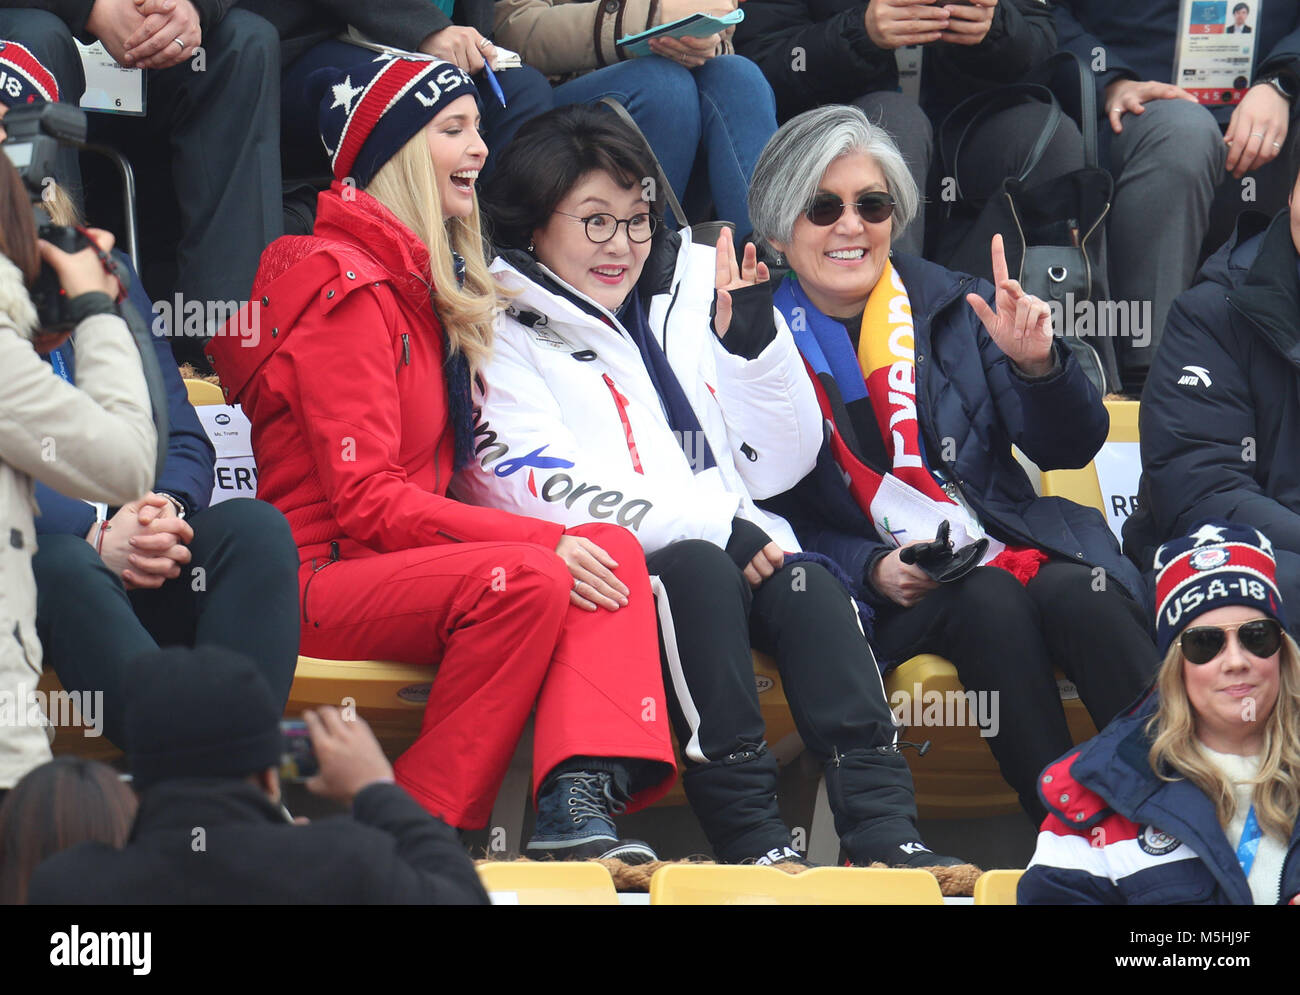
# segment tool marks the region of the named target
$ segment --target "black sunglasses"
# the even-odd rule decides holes
[[[863,194],[854,204],[858,215],[867,223],[881,223],[889,219],[894,210],[895,202],[890,194],[881,192]],[[817,194],[804,214],[810,222],[821,227],[833,225],[838,221],[847,205],[831,194]]]
[[[1258,658],[1270,657],[1279,650],[1282,638],[1282,631],[1279,623],[1272,619],[1256,619],[1233,626],[1199,626],[1186,629],[1179,637],[1180,648],[1183,656],[1192,664],[1201,665],[1210,662],[1222,652],[1226,644],[1228,630],[1236,630],[1238,642],[1245,651]]]

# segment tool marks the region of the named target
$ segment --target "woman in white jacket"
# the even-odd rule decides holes
[[[41,672],[41,648],[35,634],[36,599],[30,559],[35,551],[33,480],[39,480],[69,496],[117,505],[134,499],[152,483],[157,440],[147,390],[137,351],[125,323],[115,312],[120,288],[93,248],[70,255],[37,240],[31,205],[17,171],[0,153],[0,587],[0,715],[12,717],[0,729],[0,791],[13,786],[28,770],[51,758],[34,691]],[[73,315],[80,319],[74,330],[79,387],[66,383],[39,356],[33,344],[41,345],[36,310],[26,290],[39,271],[42,258],[58,275]],[[104,253],[112,247],[112,235],[96,231],[91,233]]]
[[[775,656],[802,740],[826,765],[830,798],[843,843],[854,863],[929,865],[961,863],[932,853],[919,841],[912,790],[878,672],[847,592],[822,564],[788,559],[800,549],[786,522],[757,508],[754,501],[785,491],[811,469],[822,441],[821,416],[793,339],[774,310],[751,245],[737,267],[729,232],[712,249],[659,227],[647,178],[652,172],[641,140],[606,111],[575,105],[530,121],[505,151],[486,193],[500,255],[493,268],[510,302],[498,325],[494,356],[481,375],[475,459],[456,482],[470,500],[569,525],[598,520],[625,526],[638,536],[658,585],[660,632],[671,715],[686,759],[685,790],[719,860],[727,862],[800,860],[776,806],[776,761],[766,749],[751,660],[751,645]]]

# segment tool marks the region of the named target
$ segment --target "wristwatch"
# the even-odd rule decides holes
[[[1271,86],[1292,105],[1295,101],[1297,94],[1296,84],[1294,78],[1278,73],[1272,73],[1256,81],[1255,85],[1267,84]]]
[[[159,491],[159,494],[167,499],[174,507],[176,517],[182,520],[186,519],[186,509],[184,503],[176,496],[168,492]]]

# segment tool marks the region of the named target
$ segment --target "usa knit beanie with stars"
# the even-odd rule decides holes
[[[1276,563],[1271,542],[1256,529],[1219,520],[1201,522],[1188,536],[1169,541],[1158,548],[1153,564],[1156,571],[1156,634],[1160,655],[1164,656],[1178,634],[1202,614],[1225,606],[1240,605],[1258,609],[1287,627],[1283,603],[1276,581]]]
[[[10,41],[0,41],[0,103],[7,107],[44,102],[56,102],[60,99],[57,80],[49,70],[23,45]]]
[[[374,60],[343,69],[329,68],[316,71],[309,79],[310,92],[321,93],[319,119],[321,136],[336,180],[351,177],[358,188],[365,188],[378,170],[449,103],[468,94],[478,99],[477,89],[468,74],[454,64],[419,55],[403,56],[380,55]]]

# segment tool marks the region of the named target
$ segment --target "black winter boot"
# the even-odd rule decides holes
[[[935,855],[921,840],[916,825],[916,806],[910,772],[896,745],[833,755],[825,764],[828,797],[842,845],[855,865],[866,866],[878,861],[889,866],[927,867],[932,866],[956,866],[967,862],[954,857]]]
[[[685,793],[720,863],[773,863],[786,860],[802,861],[801,855],[790,847],[790,831],[781,818],[776,799],[778,765],[763,743],[756,747],[743,749],[721,760],[687,768],[682,777]]]

